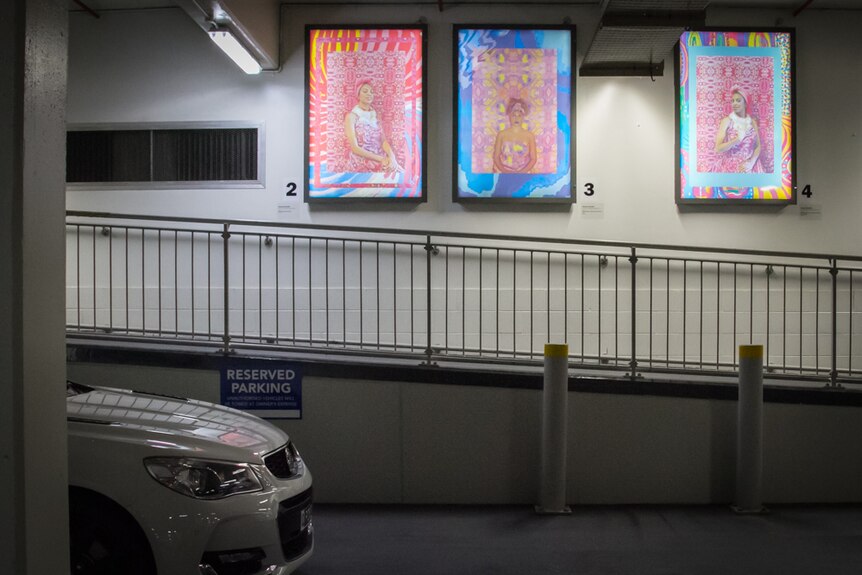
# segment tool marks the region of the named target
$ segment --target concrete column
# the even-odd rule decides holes
[[[4,17],[0,19],[0,44],[5,63],[0,68],[0,552],[4,572],[20,575],[68,574],[67,493],[67,457],[65,411],[64,291],[65,275],[64,219],[65,203],[65,114],[68,4],[62,0],[9,0],[4,6]]]

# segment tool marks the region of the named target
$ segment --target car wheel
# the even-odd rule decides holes
[[[69,508],[70,514],[70,558],[72,575],[155,575],[156,571],[151,551],[143,533],[135,521],[121,508],[112,502],[94,495],[70,494]]]

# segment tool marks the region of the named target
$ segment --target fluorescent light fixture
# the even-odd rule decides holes
[[[258,74],[261,70],[261,66],[249,52],[239,42],[236,38],[230,31],[223,29],[217,29],[208,32],[212,40],[244,71],[248,74]]]

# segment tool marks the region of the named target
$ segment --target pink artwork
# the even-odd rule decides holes
[[[739,56],[698,56],[696,60],[697,109],[696,120],[697,171],[702,173],[765,172],[770,173],[774,171],[774,92],[773,59],[769,57]],[[759,155],[757,151],[758,142],[760,147]],[[749,158],[757,158],[747,163]]]
[[[540,174],[555,173],[557,169],[557,55],[555,50],[543,49],[492,48],[481,52],[473,60],[472,97],[472,145],[471,156],[473,173],[490,173],[513,172]]]
[[[371,86],[372,102],[366,106],[370,112],[359,111],[360,118],[356,123],[356,134],[361,146],[382,154],[384,140],[391,147],[400,166],[404,166],[408,155],[405,149],[405,102],[406,54],[399,52],[330,52],[326,54],[325,63],[327,78],[325,99],[326,103],[326,155],[329,172],[367,172],[382,171],[370,162],[364,162],[351,154],[345,130],[345,117],[360,106],[359,93],[363,85]]]

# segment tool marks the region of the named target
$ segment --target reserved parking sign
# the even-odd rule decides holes
[[[302,419],[301,387],[302,379],[300,366],[295,364],[268,362],[227,362],[221,369],[221,405],[245,411],[266,419]]]

